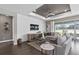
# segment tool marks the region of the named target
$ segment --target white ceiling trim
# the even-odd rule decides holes
[[[34,10],[41,6],[43,4],[0,4],[0,9],[2,9],[12,12],[21,14],[26,15],[27,15]]]
[[[28,15],[31,16],[36,17],[41,19],[46,20],[46,18],[35,13],[32,12]]]

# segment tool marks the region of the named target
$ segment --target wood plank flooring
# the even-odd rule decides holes
[[[72,47],[70,51],[69,55],[79,55],[79,40],[76,40],[72,42]]]
[[[8,42],[6,43],[0,43],[0,55],[41,55],[41,52],[30,46],[26,44],[26,43],[25,41],[22,45],[16,46],[13,45],[12,42]]]
[[[17,45],[15,46],[11,43],[13,42],[8,42],[4,43],[0,43],[0,55],[43,55],[41,52],[34,48],[28,45],[27,42],[22,43],[22,45]],[[69,55],[79,55],[79,39],[78,41],[72,42],[72,48],[70,52],[69,51]]]

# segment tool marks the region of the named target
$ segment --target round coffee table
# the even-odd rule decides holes
[[[54,54],[54,49],[55,47],[49,43],[45,43],[40,45],[41,49],[41,52],[44,54],[50,55]]]

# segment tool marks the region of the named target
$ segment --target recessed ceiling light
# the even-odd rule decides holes
[[[51,14],[54,15],[56,14]]]
[[[66,12],[69,10],[64,10]]]
[[[6,15],[4,16],[8,16],[10,15]]]
[[[57,13],[59,11],[53,11]]]
[[[53,13],[49,13],[49,15],[56,15]]]

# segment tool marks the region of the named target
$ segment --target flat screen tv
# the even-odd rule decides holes
[[[30,30],[39,30],[39,25],[35,24],[30,24]]]

